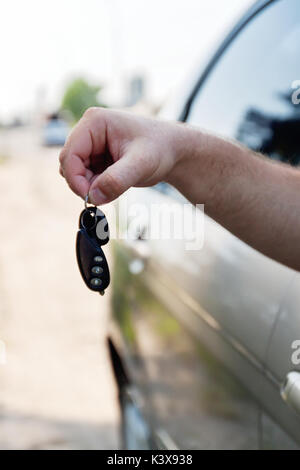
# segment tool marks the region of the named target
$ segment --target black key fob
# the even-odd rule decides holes
[[[110,282],[110,277],[108,264],[103,251],[101,247],[109,242],[109,230],[107,221],[103,212],[96,207],[89,207],[85,206],[85,209],[81,212],[79,220],[79,229],[76,240],[76,250],[77,260],[80,272],[85,283],[89,289],[99,292],[103,295]]]

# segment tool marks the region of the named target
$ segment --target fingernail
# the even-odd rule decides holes
[[[93,189],[89,192],[89,199],[92,204],[97,205],[107,202],[107,197],[97,188]]]

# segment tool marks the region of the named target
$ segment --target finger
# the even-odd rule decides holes
[[[89,193],[89,199],[93,204],[97,205],[109,202],[115,199],[132,186],[134,186],[148,177],[151,172],[153,171],[151,159],[148,159],[144,149],[138,144],[135,148],[131,148],[123,157],[110,166],[92,182]]]
[[[92,178],[96,177],[95,176],[93,172],[94,171],[92,171],[88,169],[86,169],[86,173],[85,176],[87,180],[91,183]]]
[[[90,157],[95,154],[100,154],[105,151],[106,143],[106,124],[102,113],[97,110],[87,111],[73,130],[68,138],[65,146],[60,155],[60,161],[63,174],[72,190],[77,194],[84,198],[88,191],[89,187],[89,181],[93,175],[85,173],[90,162]]]
[[[87,170],[82,161],[78,155],[72,154],[64,163],[63,170],[63,174],[66,180],[72,191],[83,198],[85,197],[89,190],[90,184],[88,179],[86,175]]]

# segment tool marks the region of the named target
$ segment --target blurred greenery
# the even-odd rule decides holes
[[[99,101],[99,94],[101,90],[101,86],[92,85],[83,78],[76,78],[67,85],[62,101],[61,106],[61,110],[69,112],[73,116],[74,121],[78,121],[81,117],[85,110],[93,106],[106,106]]]

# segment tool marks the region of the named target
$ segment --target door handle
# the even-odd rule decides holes
[[[292,371],[287,374],[285,382],[281,389],[281,395],[284,401],[300,414],[300,372]]]

